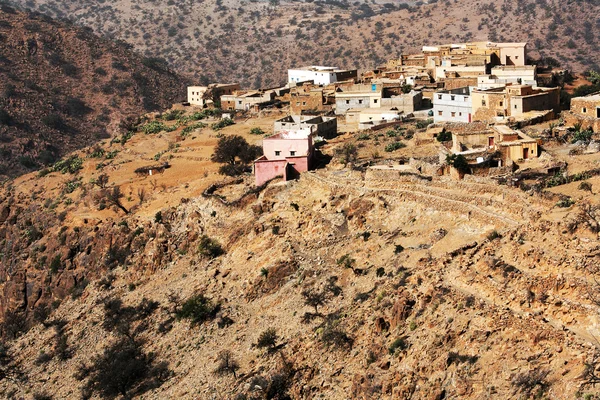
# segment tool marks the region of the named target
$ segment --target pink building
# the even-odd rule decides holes
[[[254,166],[256,181],[256,185],[259,186],[272,179],[278,176],[282,176],[284,180],[293,179],[297,178],[301,172],[309,170],[314,150],[312,140],[310,129],[302,129],[304,130],[284,131],[272,136],[268,137],[263,140],[263,156],[254,161]]]

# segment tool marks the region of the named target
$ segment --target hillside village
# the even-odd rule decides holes
[[[188,100],[185,104],[193,108],[218,107],[230,118],[237,112],[257,116],[264,110],[288,110],[289,115],[275,122],[272,134],[263,140],[263,155],[253,163],[258,186],[278,176],[291,180],[313,167],[315,143],[335,137],[339,133],[393,131],[410,121],[417,121],[427,129],[417,133],[417,143],[422,144],[440,142],[439,160],[427,166],[436,176],[451,175],[461,179],[467,174],[483,177],[505,177],[523,169],[555,172],[561,161],[555,160],[543,149],[544,141],[554,141],[572,131],[582,140],[574,140],[585,152],[598,152],[599,146],[589,142],[600,129],[600,103],[596,94],[571,99],[571,109],[561,112],[561,87],[570,76],[569,71],[548,69],[541,70],[535,65],[527,65],[527,43],[505,43],[477,42],[471,43],[425,46],[420,53],[403,55],[371,70],[358,74],[357,70],[323,66],[309,66],[288,70],[288,81],[283,87],[243,90],[235,83],[188,87]],[[544,162],[535,162],[542,154]],[[404,144],[398,140],[398,148]]]
[[[527,65],[528,44],[485,42],[425,46],[416,54],[403,54],[365,72],[341,66],[310,66],[290,68],[285,85],[250,89],[229,81],[187,87],[187,99],[164,111],[149,112],[123,126],[119,134],[74,152],[44,169],[3,182],[0,187],[0,333],[0,397],[13,399],[104,398],[168,398],[226,400],[351,399],[599,399],[600,368],[599,271],[600,93],[565,100],[565,88],[572,82],[571,71]]]

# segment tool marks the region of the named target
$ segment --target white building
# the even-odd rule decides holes
[[[536,65],[526,65],[524,66],[497,66],[491,69],[491,75],[478,76],[478,88],[483,89],[497,88],[506,86],[507,84],[530,85],[535,88],[537,85],[537,80]]]
[[[205,103],[204,95],[209,87],[203,86],[188,86],[187,89],[187,101],[192,105],[204,106]]]
[[[470,94],[472,88],[468,87],[464,87],[451,90],[436,92],[433,97],[434,123],[443,122],[471,122],[472,118],[472,102]]]
[[[315,85],[328,85],[337,82],[357,78],[357,70],[341,70],[336,67],[316,66],[310,66],[297,69],[288,69],[288,83],[295,84],[307,81],[313,81]]]

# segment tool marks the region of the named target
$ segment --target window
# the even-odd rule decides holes
[[[238,101],[238,104],[241,105],[242,103],[242,101]]]
[[[582,113],[586,113],[587,112],[587,108],[585,107],[582,108]]]
[[[486,106],[486,102],[485,99],[482,99],[482,106]]]
[[[456,112],[451,112],[451,116],[454,117],[456,116]]]
[[[296,155],[296,151],[290,151],[290,156],[295,156]]]
[[[302,105],[305,106],[306,106],[306,102],[302,102]]]
[[[363,104],[363,100],[359,100],[359,104]]]
[[[275,151],[275,156],[280,156],[281,152],[282,151]]]
[[[439,112],[438,110],[438,115],[441,116],[442,116],[443,112],[440,110]]]
[[[299,106],[300,104],[300,102],[296,102],[296,105]]]
[[[439,101],[440,100],[442,99],[442,95],[440,93],[438,96]]]
[[[350,102],[349,100],[346,100],[346,103],[347,105],[351,103]]]
[[[459,116],[462,116],[462,112],[459,112]]]
[[[517,109],[517,105],[515,103],[514,108]]]
[[[499,103],[500,108],[501,107],[503,106],[503,102],[501,100]]]
[[[377,104],[378,103],[378,99],[374,99],[374,104]]]
[[[454,101],[455,100],[455,96],[453,95],[451,95],[451,100]]]

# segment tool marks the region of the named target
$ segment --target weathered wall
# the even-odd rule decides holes
[[[286,172],[288,162],[284,159],[285,160],[264,160],[256,161],[254,165],[255,173],[255,181],[257,187],[272,179],[278,176],[282,176],[285,181],[287,177]]]

